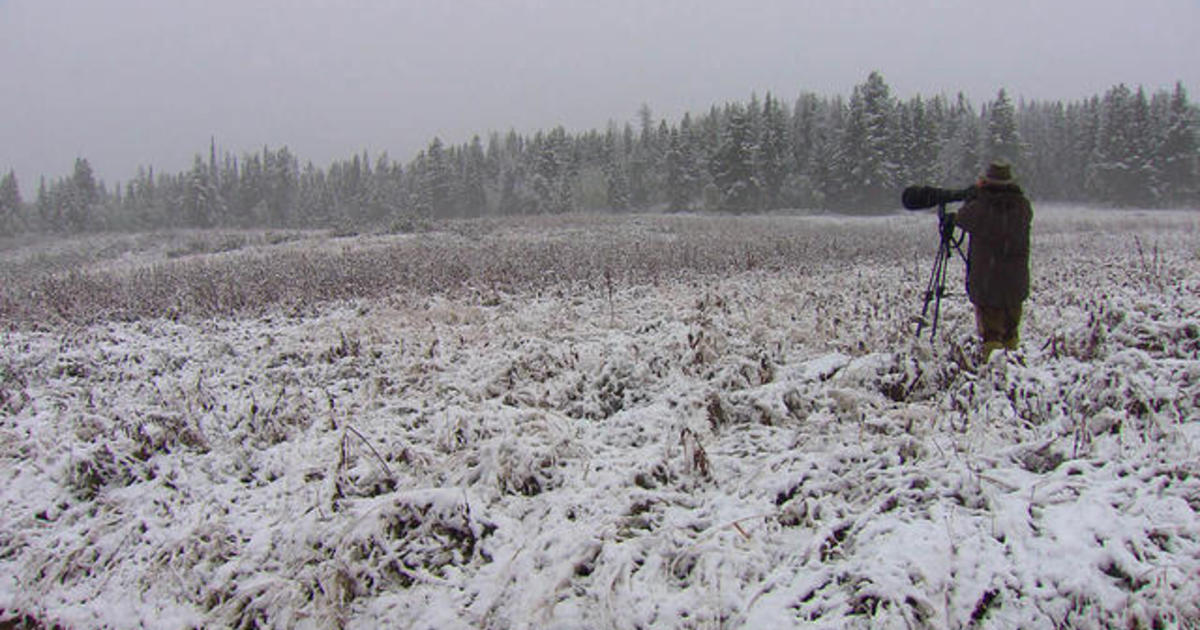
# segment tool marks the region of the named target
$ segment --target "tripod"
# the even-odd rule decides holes
[[[955,250],[966,264],[967,259],[960,246],[966,235],[961,233],[956,236],[953,215],[947,213],[945,203],[941,203],[938,208],[939,230],[939,247],[924,295],[924,304],[917,324],[916,335],[919,337],[926,323],[931,302],[933,306],[930,337],[931,341],[935,338],[939,319],[941,298],[946,294],[945,283],[947,264],[952,255]]]

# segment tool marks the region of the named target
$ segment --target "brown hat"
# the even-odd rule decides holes
[[[1011,165],[1003,161],[997,161],[990,163],[982,179],[985,184],[999,184],[1004,185],[1016,183],[1012,176]]]

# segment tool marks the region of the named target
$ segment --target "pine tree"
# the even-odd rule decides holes
[[[296,198],[298,162],[285,145],[276,152],[272,152],[265,147],[263,151],[266,180],[266,201],[269,225],[279,227],[290,224]]]
[[[988,106],[987,129],[984,158],[988,161],[1006,161],[1014,166],[1014,170],[1020,170],[1022,154],[1021,145],[1014,107],[1005,90],[1000,88],[995,101]]]
[[[604,138],[604,160],[602,168],[605,179],[607,202],[609,209],[619,211],[627,210],[630,205],[630,197],[629,184],[626,172],[625,152],[622,147],[622,140],[618,135],[614,125],[610,123]]]
[[[791,165],[788,134],[787,113],[777,99],[767,92],[763,106],[761,131],[757,145],[756,168],[762,187],[764,209],[773,210],[782,207],[781,193],[785,180],[791,171]]]
[[[686,196],[689,201],[689,207],[699,198],[704,186],[708,181],[706,162],[707,158],[703,148],[701,128],[694,124],[689,113],[685,113],[679,125],[679,138]]]
[[[957,187],[975,181],[981,170],[980,146],[981,140],[980,122],[971,104],[963,94],[959,93],[955,102],[948,114],[944,137],[938,160],[941,173],[940,181],[947,182],[948,186]]]
[[[13,234],[17,231],[22,203],[17,178],[14,171],[10,170],[7,174],[0,179],[0,236],[8,236]]]
[[[61,224],[60,207],[51,197],[45,177],[43,176],[39,178],[39,185],[35,205],[37,209],[37,215],[41,222],[43,229],[54,231],[61,229]]]
[[[631,125],[625,125],[622,145],[626,153],[624,158],[629,186],[629,202],[631,207],[641,209],[649,206],[651,198],[650,190],[652,178],[650,170],[652,165],[650,150],[651,144],[648,137],[651,132],[648,119],[649,111],[644,105],[640,113],[643,119],[643,132],[640,136],[641,140],[636,139]]]
[[[575,166],[571,150],[570,142],[564,129],[560,126],[545,135],[539,133],[534,140],[531,186],[534,192],[537,206],[536,213],[563,213],[573,211],[575,207],[573,187],[573,178],[575,174]]]
[[[664,186],[668,205],[668,211],[685,211],[689,209],[691,201],[690,192],[690,175],[687,163],[686,151],[679,130],[673,128],[669,133],[668,149],[665,158],[665,166],[666,174]]]
[[[1151,119],[1149,101],[1143,88],[1139,87],[1130,104],[1130,143],[1127,161],[1129,168],[1129,179],[1125,193],[1125,201],[1130,205],[1147,207],[1157,205],[1161,188],[1161,176],[1157,171],[1155,157],[1157,141]]]
[[[1197,136],[1197,121],[1195,109],[1189,104],[1186,92],[1181,82],[1177,82],[1164,115],[1162,139],[1156,157],[1164,188],[1164,201],[1175,206],[1200,203],[1200,141]]]
[[[488,213],[486,189],[486,159],[481,139],[476,135],[462,153],[463,158],[462,181],[462,193],[459,201],[460,213],[464,216],[482,216]]]
[[[1139,90],[1140,98],[1122,83],[1109,90],[1102,103],[1100,122],[1088,176],[1088,187],[1095,199],[1123,206],[1145,205],[1151,187],[1152,175],[1145,165],[1149,158],[1146,135],[1148,130],[1148,109],[1143,92]]]
[[[423,167],[420,172],[421,180],[419,184],[421,206],[430,217],[437,218],[447,218],[451,212],[451,177],[450,168],[447,162],[444,145],[440,139],[435,137],[431,142],[424,156]]]
[[[792,157],[797,173],[806,175],[811,172],[815,150],[819,142],[818,137],[818,122],[821,112],[825,107],[817,95],[810,93],[804,93],[798,99],[793,109],[790,137],[793,156]]]
[[[934,117],[929,113],[923,100],[918,96],[901,107],[901,116],[902,132],[899,138],[903,157],[900,166],[901,180],[905,182],[928,183],[936,181],[938,151],[940,147],[940,131]]]
[[[184,222],[187,227],[203,228],[212,226],[210,188],[206,169],[199,155],[195,155],[193,168],[188,177],[183,203],[184,211]]]
[[[841,139],[845,132],[846,120],[848,116],[848,106],[842,97],[836,96],[828,102],[827,109],[819,119],[807,172],[813,188],[812,199],[814,207],[833,207],[842,205],[837,201],[842,193],[842,185],[836,177],[841,170],[842,160]]]
[[[849,105],[848,117],[840,140],[836,169],[836,188],[839,194],[836,203],[841,207],[859,210],[893,206],[895,202],[895,190],[899,184],[897,177],[898,160],[893,159],[897,152],[892,116],[895,108],[888,86],[878,72],[872,72],[865,83],[855,87]]]
[[[732,105],[729,109],[721,144],[713,157],[710,167],[719,196],[718,201],[719,209],[729,212],[740,213],[755,211],[760,206],[761,192],[759,183],[754,176],[752,160],[755,152],[754,134],[748,114],[740,106]]]
[[[1094,97],[1068,109],[1068,119],[1074,131],[1071,152],[1070,168],[1073,176],[1073,188],[1081,199],[1097,200],[1102,197],[1097,191],[1094,162],[1098,154],[1097,149],[1101,126],[1101,106],[1099,97]]]
[[[1028,191],[1034,191],[1038,198],[1049,200],[1062,200],[1069,199],[1072,177],[1068,162],[1073,138],[1066,111],[1061,102],[1043,104],[1032,102],[1021,106],[1018,116],[1018,122],[1021,138],[1026,139],[1022,161],[1021,179],[1023,187]]]
[[[64,227],[70,231],[75,232],[86,230],[89,226],[92,205],[99,201],[99,190],[95,181],[93,171],[87,159],[77,157],[71,178],[61,187],[63,190],[61,202],[65,209],[63,219],[65,223]]]

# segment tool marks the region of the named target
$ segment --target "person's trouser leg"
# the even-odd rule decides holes
[[[975,309],[977,328],[983,344],[983,361],[987,361],[993,351],[1001,349],[1016,350],[1019,346],[1019,327],[1022,314],[1022,305],[1019,304],[1013,307],[991,307],[976,305]]]

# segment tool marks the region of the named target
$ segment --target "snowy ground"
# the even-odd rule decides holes
[[[0,610],[67,627],[759,628],[778,627],[1196,627],[1200,620],[1200,219],[1195,213],[1107,213],[1040,208],[1035,233],[1034,281],[1021,352],[977,366],[970,313],[960,290],[945,301],[939,339],[913,339],[910,319],[919,309],[936,237],[927,215],[879,219],[929,242],[928,256],[882,243],[868,256],[725,274],[682,273],[676,279],[525,291],[403,292],[324,305],[310,313],[21,327],[0,335]],[[832,219],[794,219],[795,229],[818,230]],[[961,265],[955,263],[949,283],[961,288]]]

